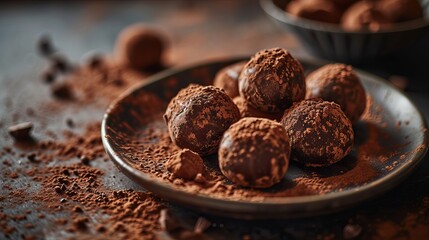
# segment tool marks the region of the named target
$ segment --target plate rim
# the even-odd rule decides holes
[[[170,201],[177,202],[202,210],[201,208],[213,209],[217,209],[221,206],[223,211],[227,207],[230,211],[237,212],[243,212],[250,208],[254,209],[255,205],[261,212],[269,210],[274,206],[278,207],[288,205],[291,210],[297,210],[294,208],[306,206],[311,203],[315,203],[329,205],[335,205],[334,208],[343,206],[353,205],[381,194],[391,189],[411,173],[420,164],[427,152],[429,139],[428,134],[428,126],[421,111],[407,95],[382,78],[358,69],[354,69],[358,74],[373,82],[379,83],[391,89],[406,99],[418,114],[418,119],[420,123],[419,129],[425,129],[423,133],[422,149],[413,153],[410,161],[391,172],[387,175],[370,183],[353,188],[348,190],[320,195],[299,196],[287,197],[273,197],[265,198],[259,201],[248,201],[216,198],[203,194],[187,192],[176,188],[171,184],[157,180],[153,181],[156,177],[151,176],[131,166],[127,161],[120,158],[113,149],[107,136],[107,124],[110,113],[121,101],[134,92],[146,86],[175,74],[211,64],[218,64],[224,62],[231,62],[249,59],[249,56],[245,57],[235,57],[204,61],[182,67],[165,70],[148,78],[145,82],[139,83],[126,90],[115,99],[109,106],[104,114],[101,126],[101,132],[102,142],[105,150],[111,159],[119,168],[123,173],[144,188]],[[298,58],[300,62],[306,63],[312,65],[317,65],[330,63],[326,61],[318,61],[302,58]],[[344,201],[348,198],[353,198],[353,201]],[[205,202],[203,207],[201,201]]]

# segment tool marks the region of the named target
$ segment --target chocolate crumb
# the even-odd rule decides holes
[[[74,97],[72,89],[70,85],[66,83],[61,83],[59,84],[53,85],[51,89],[52,93],[53,96],[59,99],[68,100],[72,100]]]
[[[89,165],[90,163],[89,158],[86,156],[84,155],[80,157],[80,159],[81,163],[85,165]]]
[[[69,72],[71,69],[71,67],[67,60],[64,56],[60,55],[57,55],[53,56],[51,60],[52,60],[53,68],[57,70],[58,72],[65,73]]]
[[[74,128],[75,126],[75,124],[73,120],[69,118],[67,118],[66,121],[67,126],[70,128]]]
[[[67,202],[67,199],[66,198],[62,198],[61,197],[60,202],[63,203]]]
[[[31,162],[37,162],[37,157],[35,153],[31,153],[27,155],[27,159]]]
[[[16,141],[29,141],[33,140],[32,136],[31,135],[31,131],[33,128],[33,123],[29,122],[24,122],[10,127],[8,128],[8,132],[15,140]]]
[[[50,84],[54,82],[56,77],[56,73],[55,72],[52,68],[50,68],[46,69],[46,70],[42,72],[41,77],[43,81],[44,82],[48,84]]]
[[[171,213],[171,212],[166,209],[162,209],[160,213],[159,221],[161,228],[169,232],[171,232],[180,228],[180,225],[176,217],[174,217]]]
[[[48,57],[52,55],[55,51],[55,50],[51,41],[51,39],[48,35],[44,35],[39,39],[38,46],[38,50],[41,55],[45,57]]]
[[[177,178],[181,178],[185,179],[190,180],[194,179],[199,173],[203,173],[204,169],[204,165],[203,160],[198,154],[188,149],[184,149],[178,153],[175,158],[171,158],[166,164],[167,170],[172,173],[173,177]]]

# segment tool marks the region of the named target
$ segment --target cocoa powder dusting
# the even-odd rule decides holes
[[[13,198],[15,203],[0,208],[0,231],[7,236],[15,236],[20,230],[13,226],[9,225],[8,219],[23,222],[29,219],[9,212],[5,209],[14,209],[21,204],[32,203],[36,219],[47,221],[56,225],[64,225],[65,232],[59,232],[48,227],[44,233],[39,233],[22,235],[22,239],[38,239],[42,236],[57,238],[66,238],[72,235],[84,239],[89,239],[91,235],[97,234],[100,239],[112,238],[121,239],[154,239],[156,232],[160,229],[158,221],[160,210],[165,207],[162,201],[150,193],[131,189],[125,190],[116,190],[106,187],[106,175],[112,174],[105,171],[111,169],[106,163],[108,159],[102,144],[100,130],[101,113],[98,121],[92,122],[85,120],[78,121],[68,117],[63,120],[65,127],[61,130],[54,131],[38,127],[49,126],[49,116],[40,117],[35,123],[37,131],[44,131],[45,137],[40,137],[30,142],[26,141],[16,149],[7,147],[2,150],[0,156],[3,167],[0,173],[9,180],[2,184],[3,191],[0,202],[7,198]],[[98,62],[97,67],[83,65],[75,68],[72,72],[64,73],[59,83],[69,87],[66,94],[72,94],[74,98],[67,98],[66,102],[61,94],[54,98],[49,98],[38,109],[52,116],[61,116],[68,111],[79,113],[83,108],[90,107],[101,109],[106,109],[109,103],[128,87],[144,80],[144,74],[113,65],[104,59],[103,64]],[[34,181],[34,186],[18,188],[12,182],[22,180]],[[21,224],[25,229],[33,229],[34,225],[30,222]],[[8,158],[23,158],[18,163],[7,159]],[[50,215],[48,220],[46,214]]]
[[[383,113],[378,105],[368,98],[367,109],[361,121],[355,126],[356,136],[356,141],[352,151],[344,160],[325,168],[298,167],[292,163],[297,172],[288,172],[285,178],[280,183],[265,191],[249,188],[238,187],[227,180],[219,170],[216,154],[205,158],[205,163],[208,168],[207,172],[200,181],[196,178],[192,180],[175,179],[166,169],[165,164],[181,150],[171,142],[166,125],[163,123],[162,114],[165,110],[166,102],[158,102],[158,113],[151,113],[151,121],[144,121],[140,130],[130,135],[112,132],[111,136],[119,137],[121,144],[119,148],[126,152],[125,158],[137,168],[143,172],[156,177],[160,182],[169,184],[173,187],[195,194],[201,194],[220,199],[258,201],[274,197],[287,197],[328,194],[334,192],[344,191],[356,186],[364,185],[387,174],[393,167],[386,167],[381,170],[379,166],[383,165],[390,166],[390,160],[400,156],[402,147],[406,147],[408,143],[398,146],[386,145],[385,140],[388,135],[385,128],[387,121],[382,117]],[[155,110],[156,108],[152,102],[148,104]],[[142,102],[134,104],[143,105],[146,103]]]

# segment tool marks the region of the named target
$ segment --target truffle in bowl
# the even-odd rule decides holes
[[[414,15],[410,16],[406,14],[402,15],[398,14],[394,15],[394,11],[386,11],[385,8],[392,8],[388,6],[398,6],[389,2],[400,0],[362,1],[340,1],[349,3],[341,8],[337,3],[334,11],[331,4],[324,4],[313,12],[312,19],[307,17],[309,13],[295,11],[290,10],[290,4],[297,2],[303,2],[314,7],[318,3],[333,2],[325,0],[260,0],[261,7],[275,22],[288,31],[295,33],[308,50],[317,56],[336,61],[350,63],[358,63],[396,53],[412,44],[429,31],[429,0],[418,0],[422,9],[420,16],[418,11],[412,9],[406,13],[414,11]],[[364,10],[366,6],[377,3],[376,10]],[[325,15],[338,15],[338,11],[342,11],[339,21],[337,16],[329,17]],[[338,19],[333,21],[328,21],[329,19]],[[407,8],[411,5],[406,3]],[[358,5],[367,5],[362,7]]]

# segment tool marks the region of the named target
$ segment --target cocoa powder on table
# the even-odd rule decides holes
[[[54,236],[62,238],[71,234],[80,238],[88,238],[95,233],[100,237],[135,239],[154,239],[156,231],[160,229],[158,220],[161,209],[165,208],[165,204],[151,193],[129,189],[125,190],[115,190],[105,182],[106,169],[103,165],[108,159],[101,141],[100,126],[101,115],[95,120],[83,120],[77,125],[70,116],[65,122],[68,128],[58,131],[44,130],[46,138],[38,136],[36,140],[16,149],[5,147],[1,153],[2,160],[7,157],[24,159],[18,164],[9,160],[1,161],[7,168],[1,170],[2,175],[9,180],[3,186],[7,193],[0,201],[11,198],[15,202],[8,202],[8,208],[14,208],[23,203],[31,202],[37,205],[33,211],[40,212],[37,218],[52,221],[58,225],[64,225],[65,234],[47,229],[44,234],[61,234]],[[62,116],[64,110],[71,109],[76,112],[83,111],[89,106],[103,110],[121,93],[130,86],[139,82],[144,81],[146,74],[115,66],[107,60],[102,65],[97,67],[83,65],[76,68],[71,72],[66,72],[58,82],[68,87],[67,91],[72,94],[73,98],[54,98],[45,102],[39,108],[53,116],[57,115]],[[7,220],[26,221],[13,213],[6,214],[2,206],[1,210],[0,231],[7,236],[15,236],[19,230]],[[37,190],[14,187],[13,179],[20,180],[28,177],[28,181],[41,184]],[[44,116],[35,120],[37,126],[50,126],[49,117]],[[32,235],[30,230],[23,238],[38,239],[44,236],[38,234]],[[21,225],[30,229],[35,228],[29,222]]]

